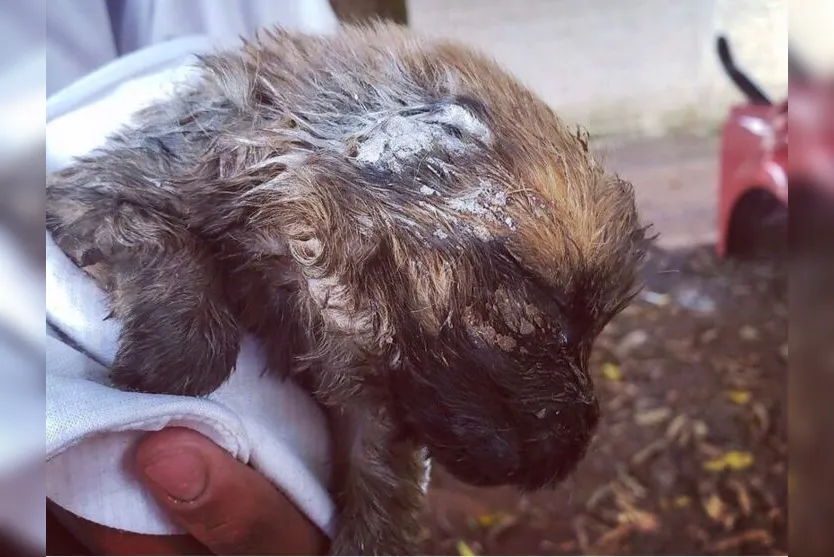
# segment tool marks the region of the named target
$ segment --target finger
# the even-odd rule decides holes
[[[136,456],[137,469],[140,477],[172,518],[214,553],[220,555],[283,555],[322,554],[327,538],[285,496],[257,472],[234,458],[207,438],[191,430],[180,428],[171,428],[151,435],[139,445]]]

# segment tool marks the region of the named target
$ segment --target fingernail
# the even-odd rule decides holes
[[[205,490],[207,484],[208,472],[205,462],[199,454],[193,451],[180,451],[159,455],[143,468],[145,476],[153,483],[171,497],[179,501],[188,502],[196,500]]]

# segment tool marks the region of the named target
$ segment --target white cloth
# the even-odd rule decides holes
[[[189,427],[203,433],[240,460],[249,463],[281,489],[316,524],[330,534],[334,508],[325,486],[329,471],[329,445],[324,416],[308,395],[291,383],[260,373],[263,364],[253,339],[245,339],[232,379],[205,399],[123,392],[106,386],[103,380],[115,352],[119,323],[104,319],[107,313],[102,292],[46,237],[46,310],[48,322],[73,342],[65,342],[56,335],[48,335],[46,354],[47,390],[46,429],[46,495],[59,505],[84,518],[111,527],[146,534],[167,534],[180,532],[139,485],[130,469],[130,453],[138,438],[147,432],[174,425]],[[201,50],[209,45],[207,39],[186,38],[171,43],[171,49],[155,48],[164,61],[141,50],[115,61],[47,101],[47,168],[53,171],[103,142],[107,133],[118,127],[138,108],[173,91],[175,81],[189,78],[188,66],[170,52]],[[148,67],[157,71],[147,76]],[[143,76],[133,80],[129,74]]]

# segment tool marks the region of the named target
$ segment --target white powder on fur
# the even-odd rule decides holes
[[[420,164],[440,175],[450,172],[447,164],[435,157],[428,156],[432,151],[455,155],[474,152],[480,148],[479,144],[489,144],[493,138],[487,126],[463,106],[449,104],[436,112],[407,116],[397,114],[387,117],[360,138],[355,158],[358,162],[399,173],[405,164]],[[439,204],[419,202],[420,206],[429,209],[450,225],[463,226],[467,231],[483,241],[488,241],[493,237],[490,228],[494,225],[516,230],[515,223],[506,211],[508,193],[489,180],[481,178],[478,185],[462,194],[444,200]],[[441,192],[427,185],[421,185],[418,192],[425,197],[434,198],[442,197]],[[438,228],[433,233],[434,237],[444,240],[450,236],[444,229]],[[410,228],[417,224],[401,215],[396,219]],[[476,218],[474,223],[467,223],[467,216]],[[454,133],[450,128],[457,129],[461,134]]]
[[[463,195],[449,201],[450,208],[455,212],[477,216],[488,222],[504,225],[512,230],[516,230],[514,220],[506,214],[506,206],[508,201],[507,193],[488,180],[481,179],[478,187],[468,191]],[[485,241],[491,238],[488,228],[483,225],[475,225],[472,230],[478,238]]]
[[[362,138],[358,147],[356,158],[359,162],[388,169],[395,172],[401,171],[403,163],[424,157],[427,152],[436,149],[451,154],[458,154],[479,148],[471,139],[486,143],[490,142],[491,134],[487,126],[467,110],[459,105],[449,105],[436,112],[412,116],[393,115],[385,119]],[[458,137],[447,128],[455,128],[471,140],[465,140]]]

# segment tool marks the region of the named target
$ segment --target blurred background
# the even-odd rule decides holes
[[[330,0],[334,12],[342,21],[359,21],[375,16],[393,19],[433,36],[452,39],[480,48],[495,57],[550,104],[565,120],[588,128],[603,161],[635,185],[642,216],[660,233],[646,269],[646,290],[602,333],[592,360],[604,414],[603,424],[585,462],[571,479],[554,492],[520,495],[509,490],[477,490],[458,484],[440,470],[435,474],[425,524],[424,549],[431,554],[786,554],[788,541],[788,268],[783,254],[724,254],[721,248],[737,205],[728,192],[756,186],[739,168],[771,169],[780,164],[778,140],[779,107],[789,90],[788,41],[818,82],[825,83],[834,67],[834,5],[830,0],[792,0],[789,15],[787,0],[513,0]],[[42,325],[43,304],[42,193],[44,68],[47,58],[43,25],[46,2],[0,0],[0,188],[0,379],[6,382],[0,390],[0,522],[14,547],[42,548],[42,470],[37,444],[41,443],[43,398]],[[774,103],[734,114],[733,107],[751,104],[718,60],[716,37],[726,35],[736,62]],[[811,554],[828,554],[823,512],[811,512],[792,528]],[[772,217],[786,225],[787,198],[779,199],[777,175],[765,208],[745,216],[754,230]],[[727,130],[749,114],[765,123],[766,131],[751,131],[747,140],[728,139]],[[811,113],[810,122],[831,122],[831,113]],[[831,149],[817,149],[814,160],[831,160]]]

